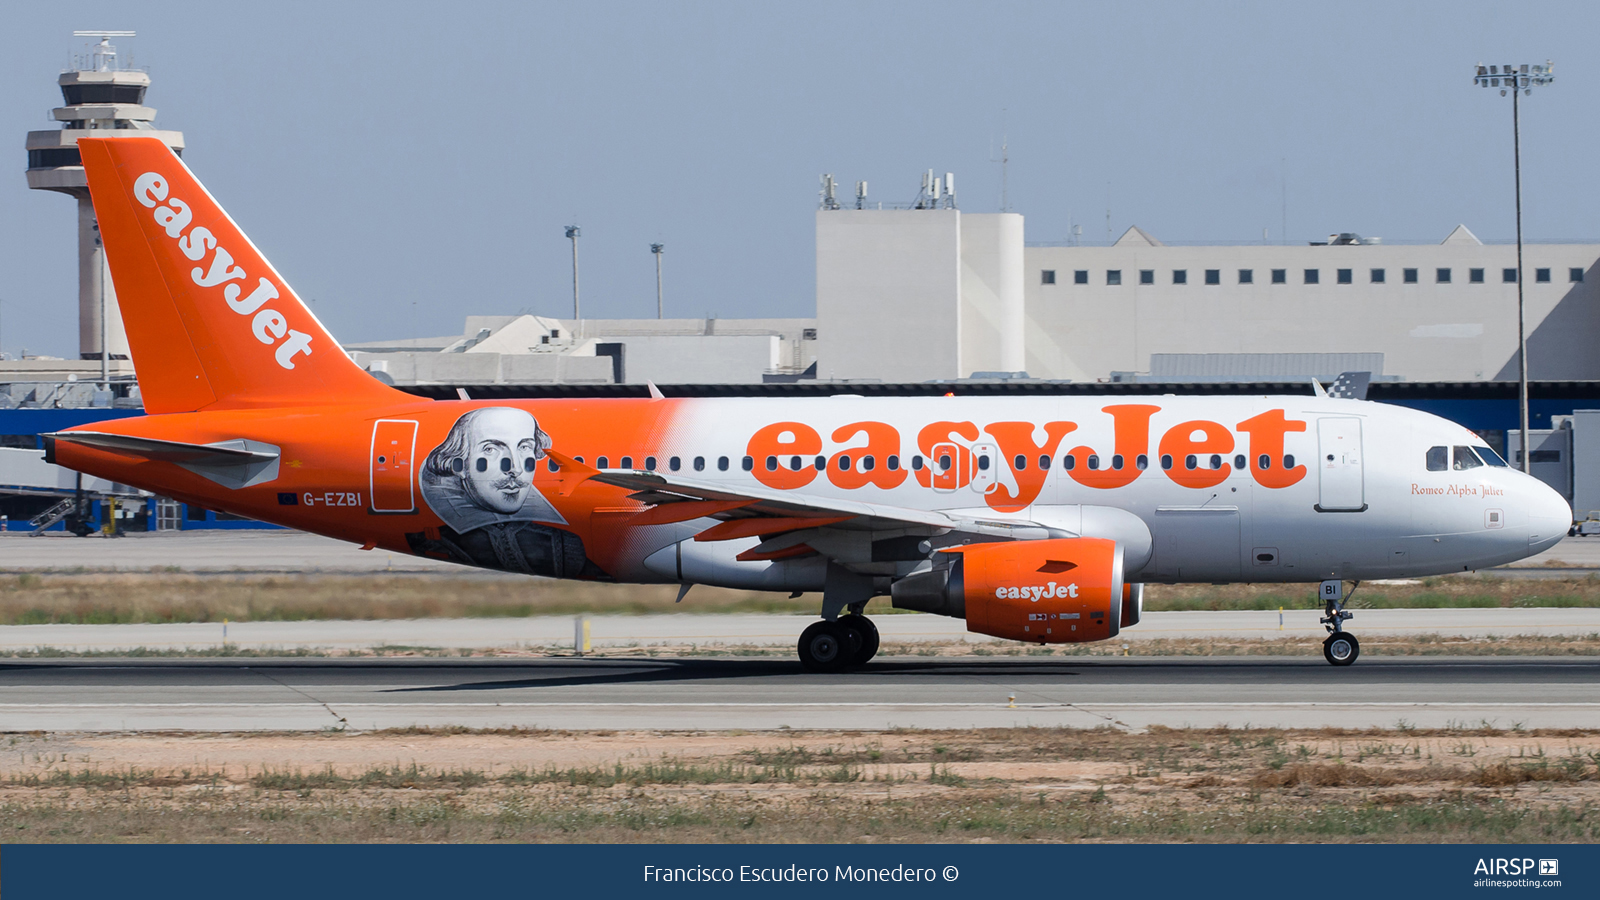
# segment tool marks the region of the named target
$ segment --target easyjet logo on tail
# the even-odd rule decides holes
[[[310,335],[289,328],[288,320],[281,312],[266,305],[280,296],[276,287],[267,277],[260,277],[247,296],[243,293],[250,280],[244,269],[236,264],[230,252],[219,244],[212,232],[204,226],[196,226],[185,232],[194,217],[189,205],[178,197],[170,197],[167,179],[156,172],[145,172],[134,183],[134,194],[139,203],[153,210],[154,221],[177,243],[179,249],[190,261],[201,262],[210,253],[210,264],[193,267],[189,275],[195,284],[204,288],[222,287],[223,301],[234,312],[249,319],[249,328],[256,339],[266,346],[275,346],[274,359],[284,369],[295,369],[295,355],[312,355]]]

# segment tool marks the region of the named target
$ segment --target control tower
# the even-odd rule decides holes
[[[76,69],[65,71],[57,78],[65,105],[52,110],[52,118],[61,123],[61,129],[28,132],[26,142],[28,158],[27,179],[29,188],[62,192],[77,199],[79,291],[78,295],[80,358],[86,360],[128,359],[128,345],[113,286],[105,259],[77,143],[78,137],[157,137],[181,155],[184,140],[181,132],[156,130],[152,123],[157,111],[142,104],[151,80],[146,72],[119,65],[111,37],[134,37],[134,31],[78,31],[73,36],[100,38],[89,54],[76,60]]]

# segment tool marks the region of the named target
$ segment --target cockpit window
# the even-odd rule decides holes
[[[1475,446],[1474,449],[1479,457],[1488,465],[1494,467],[1508,467],[1507,462],[1497,453],[1492,448],[1485,446]]]
[[[1473,451],[1470,446],[1453,446],[1452,459],[1452,469],[1457,470],[1464,470],[1483,466],[1482,462]]]
[[[1431,472],[1444,471],[1448,470],[1448,448],[1444,446],[1436,446],[1428,449],[1426,455],[1426,469]]]

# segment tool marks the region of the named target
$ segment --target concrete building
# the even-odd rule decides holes
[[[1132,227],[1112,247],[1027,246],[1027,369],[1032,376],[1078,380],[1125,379],[1160,368],[1162,354],[1368,354],[1381,354],[1381,374],[1410,381],[1514,380],[1517,376],[1516,265],[1514,245],[1484,245],[1464,226],[1458,226],[1438,244],[1391,245],[1342,234],[1312,245],[1169,246]],[[1531,244],[1524,248],[1530,377],[1542,380],[1600,379],[1600,358],[1589,350],[1600,331],[1599,244]],[[1243,380],[1324,374],[1316,371],[1261,371],[1241,373]]]
[[[475,384],[642,384],[647,381],[678,384],[758,384],[768,377],[795,377],[814,361],[815,321],[798,319],[596,319],[574,320],[521,316],[467,316],[463,335],[347,344],[346,349],[357,363],[398,385]]]
[[[53,118],[62,123],[59,129],[28,132],[25,144],[28,156],[27,180],[30,188],[65,193],[77,200],[79,351],[81,360],[128,360],[127,342],[113,284],[106,263],[77,145],[79,137],[157,137],[181,155],[185,140],[180,132],[157,130],[152,123],[157,111],[142,104],[151,80],[146,72],[120,66],[110,37],[132,36],[132,32],[76,32],[80,36],[94,36],[102,38],[90,54],[80,60],[76,69],[61,73],[58,80],[65,105],[52,110]]]
[[[816,216],[817,340],[818,376],[831,379],[894,381],[944,380],[969,377],[975,372],[1016,372],[1025,368],[1023,217],[1012,213],[967,214],[958,210],[951,175],[933,179],[931,171],[924,177],[922,195],[907,209],[866,208],[864,184],[858,187],[857,209],[843,209],[831,198],[831,176],[824,176],[824,197]]]

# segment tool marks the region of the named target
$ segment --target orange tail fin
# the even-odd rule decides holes
[[[329,403],[391,402],[406,397],[357,367],[271,265],[169,147],[156,138],[82,138],[79,145],[147,413],[187,412],[208,407],[259,407]]]

